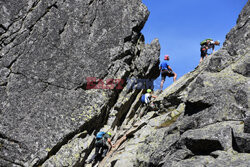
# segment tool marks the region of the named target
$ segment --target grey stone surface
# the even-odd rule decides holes
[[[193,71],[180,78],[161,93],[154,92],[158,95],[155,101],[155,107],[154,111],[145,112],[144,116],[139,119],[138,114],[148,109],[141,106],[139,100],[145,88],[137,78],[144,79],[155,79],[159,74],[159,66],[160,45],[157,39],[145,45],[143,36],[140,32],[150,14],[140,0],[98,1],[94,0],[82,1],[56,0],[23,0],[18,3],[14,1],[0,1],[0,113],[1,117],[0,130],[0,166],[92,166],[85,161],[94,153],[94,137],[98,130],[112,131],[112,143],[118,141],[128,130],[139,125],[143,125],[132,132],[120,146],[105,162],[102,166],[189,166],[249,166],[250,159],[249,152],[249,82],[249,51],[250,47],[249,34],[250,27],[249,18],[250,0],[246,4],[238,18],[237,24],[227,35],[222,48],[206,59]],[[87,89],[87,77],[95,77],[104,81],[111,79],[130,79],[130,82],[118,83],[118,80],[113,81],[112,89],[103,90],[104,86],[100,85],[100,89]],[[132,89],[128,89],[133,81]]]
[[[223,47],[205,60],[193,71],[183,76],[161,93],[155,101],[158,108],[156,117],[144,117],[148,119],[146,126],[137,132],[139,134],[151,134],[144,139],[144,136],[135,136],[123,145],[124,150],[112,156],[113,165],[129,164],[129,166],[162,166],[166,167],[187,166],[249,166],[249,102],[249,57],[250,41],[248,37],[250,32],[249,14],[250,2],[249,0],[238,17],[237,24],[227,35]],[[135,156],[125,156],[136,152]],[[110,162],[105,166],[113,166]],[[131,148],[126,151],[126,147]],[[135,141],[140,141],[139,144]]]
[[[0,1],[0,112],[1,116],[0,131],[0,146],[1,162],[0,166],[35,166],[40,165],[50,157],[58,152],[63,145],[73,138],[76,134],[86,130],[91,134],[93,130],[101,128],[107,120],[111,107],[115,104],[121,85],[113,84],[118,89],[108,90],[87,90],[87,77],[95,77],[99,79],[125,79],[132,76],[145,78],[150,77],[156,78],[158,74],[160,44],[157,40],[145,46],[143,36],[140,32],[148,18],[149,12],[140,0],[97,1],[93,0],[82,1],[60,0],[28,0],[14,1]],[[69,166],[80,161],[75,159]],[[57,164],[52,162],[46,164]],[[95,126],[91,126],[94,122]]]

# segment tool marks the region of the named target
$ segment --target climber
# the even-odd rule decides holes
[[[150,110],[155,110],[156,108],[155,109],[155,105],[151,100],[151,98],[157,98],[157,96],[152,95],[152,91],[151,89],[147,89],[147,93],[143,95],[142,94],[141,101],[144,107],[144,110],[143,108],[141,113],[138,113],[139,118],[140,118]]]
[[[160,64],[161,76],[161,83],[160,88],[161,86],[161,92],[163,89],[163,85],[165,81],[166,76],[171,77],[173,77],[173,81],[176,81],[177,75],[175,72],[173,72],[172,68],[168,65],[167,61],[169,61],[169,56],[167,55],[164,56],[164,61]]]
[[[101,155],[103,159],[106,155],[109,149],[115,146],[113,146],[112,142],[111,144],[111,132],[106,132],[106,133],[101,131],[99,132],[98,132],[96,136],[95,147],[95,153],[89,161],[87,161],[87,163],[91,163],[96,158],[99,153],[100,149],[101,151]],[[110,148],[109,148],[108,143],[110,146]]]
[[[200,50],[201,54],[200,62],[202,62],[205,57],[207,57],[208,53],[207,54],[208,49],[212,49],[212,54],[214,51],[215,45],[220,45],[220,43],[217,39],[217,41],[213,41],[213,39],[207,39],[203,40],[200,44],[201,46]]]
[[[147,89],[147,93],[142,96],[141,98],[141,102],[144,104],[149,104],[151,100],[151,97],[156,98],[156,96],[152,95],[152,90],[151,89]]]

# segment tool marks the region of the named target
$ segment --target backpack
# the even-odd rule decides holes
[[[144,103],[145,103],[145,94],[143,94],[141,98],[141,102]]]
[[[206,43],[207,40],[212,40],[210,41],[214,40],[209,38],[208,39],[206,39],[200,42],[200,46],[201,45],[207,44]]]
[[[96,139],[100,139],[104,136],[105,132],[101,131],[97,133],[96,138]]]

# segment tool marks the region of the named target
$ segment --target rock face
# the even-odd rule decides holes
[[[156,78],[159,74],[158,70],[160,45],[156,39],[151,45],[145,45],[143,36],[140,32],[150,14],[140,0],[95,1],[91,0],[78,1],[74,0],[12,0],[8,1],[0,1],[0,113],[1,117],[0,130],[0,166],[39,166],[52,155],[66,147],[62,147],[71,139],[79,137],[78,144],[84,136],[91,134],[94,129],[99,129],[106,123],[111,109],[117,100],[122,88],[126,86],[126,78],[138,77],[143,78]],[[110,90],[103,90],[103,86],[99,85],[99,89],[87,89],[96,83],[89,84],[94,79],[87,81],[88,77],[109,81],[109,87],[115,87]],[[134,90],[131,94],[132,99],[138,94],[139,90]],[[81,135],[84,131],[88,134]],[[75,161],[81,161],[77,157]]]
[[[227,35],[226,40],[221,49],[203,61],[198,68],[182,77],[160,94],[155,101],[155,107],[148,108],[140,104],[140,98],[146,88],[151,86],[153,79],[159,75],[158,67],[159,63],[160,45],[156,38],[150,45],[144,45],[144,37],[140,32],[146,21],[149,13],[140,0],[99,1],[95,0],[80,1],[58,0],[25,0],[17,1],[0,1],[0,113],[1,117],[0,128],[0,166],[31,166],[54,167],[69,166],[73,167],[82,166],[88,166],[85,162],[94,152],[95,134],[101,129],[105,131],[109,130],[114,134],[112,140],[116,145],[107,156],[100,162],[99,166],[119,167],[124,166],[162,166],[166,167],[175,166],[245,166],[250,166],[250,117],[249,102],[250,26],[250,2],[249,0],[239,16],[237,24]]]
[[[238,18],[236,26],[227,34],[225,43],[222,48],[200,64],[198,68],[179,79],[162,93],[158,97],[155,102],[159,108],[156,113],[149,112],[142,120],[147,123],[144,127],[137,131],[131,139],[126,142],[108,162],[106,166],[113,166],[117,167],[123,164],[128,164],[128,166],[156,166],[169,167],[184,166],[188,167],[193,166],[250,166],[250,158],[249,145],[250,140],[249,127],[250,113],[249,106],[250,102],[249,98],[250,76],[249,70],[250,64],[250,40],[249,36],[250,32],[250,1],[248,1]]]

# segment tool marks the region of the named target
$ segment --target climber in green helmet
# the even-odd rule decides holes
[[[102,131],[101,131],[96,134],[95,149],[95,153],[87,163],[91,163],[92,161],[96,159],[96,158],[99,154],[100,149],[101,151],[101,155],[103,159],[105,157],[107,153],[110,148],[114,147],[111,141],[111,132],[106,132],[106,133]]]
[[[147,93],[151,93],[153,91],[151,89],[147,89]]]
[[[141,102],[145,104],[149,104],[151,100],[151,97],[156,98],[156,96],[152,95],[152,90],[151,89],[147,89],[147,93],[142,96],[141,98]]]
[[[155,109],[155,105],[154,104],[151,100],[151,98],[157,98],[157,96],[152,95],[152,91],[151,89],[147,89],[146,91],[147,93],[142,95],[141,98],[141,102],[143,106],[145,109],[138,113],[138,115],[140,118],[146,113],[147,113],[148,110],[153,110]]]

